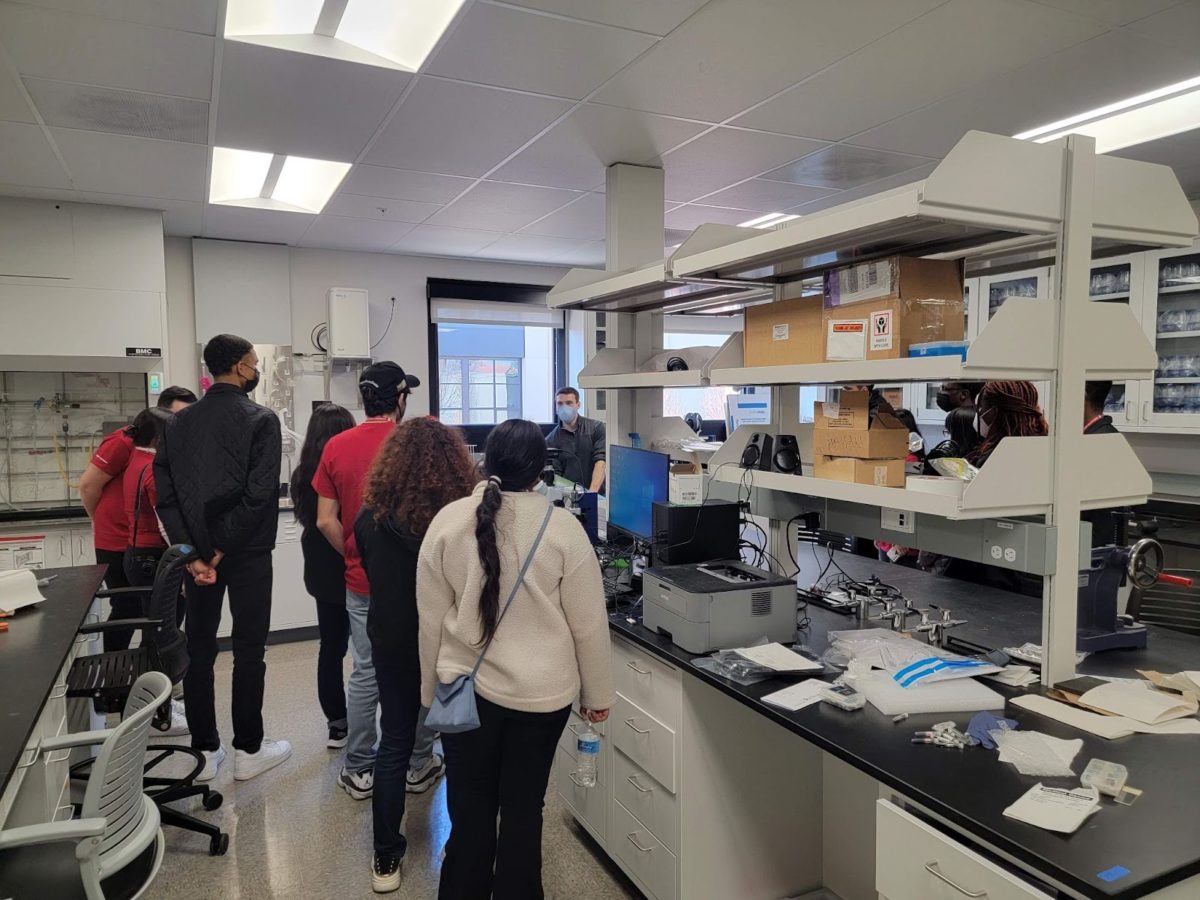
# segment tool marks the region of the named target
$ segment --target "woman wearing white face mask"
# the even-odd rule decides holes
[[[1039,406],[1036,387],[1029,381],[986,382],[976,401],[978,416],[977,430],[982,440],[967,456],[968,462],[978,467],[983,465],[1003,438],[1011,436],[1044,436],[1050,431]]]

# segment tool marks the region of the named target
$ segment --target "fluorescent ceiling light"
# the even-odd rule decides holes
[[[209,197],[209,203],[314,214],[319,214],[351,168],[351,164],[227,148],[215,147],[213,155],[213,166]]]
[[[747,227],[761,229],[769,228],[800,218],[800,216],[774,212],[747,221],[739,224],[739,227]]]
[[[1200,127],[1200,76],[1082,113],[1015,135],[1019,139],[1029,139],[1039,143],[1046,143],[1070,134],[1083,134],[1095,138],[1097,152],[1104,153],[1184,132]]]
[[[270,46],[414,72],[418,71],[466,0],[228,0],[224,37],[266,44]]]

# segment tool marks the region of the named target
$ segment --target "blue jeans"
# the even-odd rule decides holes
[[[399,660],[385,654],[375,654],[381,713],[381,739],[375,765],[374,793],[372,801],[374,849],[376,853],[404,857],[407,841],[401,830],[406,800],[406,776],[409,769],[421,769],[430,759],[436,734],[423,724],[428,710],[420,705],[420,671],[414,660]]]
[[[350,648],[353,666],[346,690],[348,739],[345,763],[346,772],[357,773],[371,769],[375,766],[377,736],[376,713],[379,697],[370,641],[367,632],[369,597],[347,590],[346,609],[350,624]]]

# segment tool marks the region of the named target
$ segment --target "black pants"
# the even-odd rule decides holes
[[[379,695],[381,735],[374,768],[373,819],[374,849],[376,853],[388,854],[403,858],[408,842],[401,831],[406,799],[406,778],[413,749],[420,712],[420,669],[415,659],[383,651],[373,645],[372,656]]]
[[[459,734],[442,735],[447,767],[447,804],[452,826],[442,870],[439,900],[540,900],[544,897],[541,881],[542,812],[548,781],[558,741],[569,717],[569,707],[550,713],[530,713],[511,710],[477,696],[480,728]]]
[[[217,635],[225,593],[228,588],[231,615],[233,660],[232,691],[233,748],[252,753],[259,751],[263,736],[262,710],[265,675],[265,644],[269,629],[273,572],[271,552],[264,551],[227,556],[218,565],[216,584],[198,587],[190,577],[185,577],[187,601],[186,629],[190,666],[184,681],[187,720],[191,734],[192,748],[213,752],[220,747],[215,711],[213,668],[217,652]]]
[[[96,547],[95,554],[97,564],[104,564],[108,566],[104,581],[106,588],[113,589],[128,587],[129,583],[124,570],[124,551],[103,550]],[[143,614],[144,594],[133,594],[123,597],[119,596],[110,598],[110,609],[108,621],[124,619],[140,618]],[[127,649],[132,641],[133,628],[122,628],[107,632],[103,638],[105,651],[115,651]]]
[[[347,714],[344,675],[344,659],[347,653],[349,634],[349,619],[345,605],[345,590],[341,589],[335,603],[316,597],[316,606],[319,636],[319,648],[317,668],[317,686],[319,703],[329,726],[347,727]]]

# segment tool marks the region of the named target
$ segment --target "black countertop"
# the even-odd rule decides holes
[[[33,571],[38,578],[56,574],[56,579],[40,589],[46,600],[34,607],[21,610],[8,619],[9,631],[0,633],[0,688],[3,692],[0,722],[0,794],[5,790],[18,764],[55,681],[64,664],[106,570],[104,564]]]
[[[1059,786],[1077,785],[1077,779],[1048,779],[1023,776],[982,748],[955,750],[911,743],[912,732],[952,718],[965,728],[968,714],[918,714],[896,724],[869,704],[863,710],[847,713],[822,702],[791,713],[763,703],[760,698],[792,683],[796,679],[773,679],[745,687],[691,665],[696,657],[617,612],[610,617],[611,630],[892,788],[971,835],[1085,897],[1133,900],[1200,872],[1200,844],[1195,837],[1200,799],[1200,737],[1136,735],[1110,742],[1008,704],[1005,714],[1026,729],[1085,742],[1073,765],[1078,773],[1093,757],[1124,764],[1130,771],[1129,784],[1145,793],[1132,807],[1119,806],[1109,800],[1075,835],[1059,835],[1004,817],[1003,810],[1039,781]],[[972,641],[990,637],[1005,645],[1040,639],[1040,604],[1036,600],[838,553],[838,563],[856,579],[874,573],[904,591],[920,607],[939,600],[971,623],[958,630]],[[1198,639],[1151,627],[1148,650],[1114,651],[1089,657],[1080,667],[1081,673],[1136,676],[1135,668],[1151,668],[1166,672],[1196,668],[1200,647]],[[820,654],[827,646],[827,632],[859,627],[855,618],[810,606],[811,625],[800,635],[800,642]],[[1099,876],[1120,865],[1130,873],[1110,883]],[[820,570],[803,564],[799,583],[810,583]],[[1008,697],[1023,693],[988,683]],[[1000,633],[1010,627],[1016,630],[1011,638]]]
[[[75,507],[65,507],[40,509],[0,510],[0,524],[39,523],[61,521],[65,523],[69,523],[74,520],[88,521],[87,512],[80,506]]]

